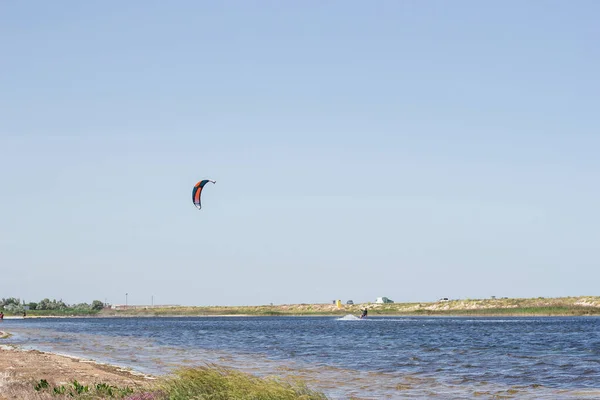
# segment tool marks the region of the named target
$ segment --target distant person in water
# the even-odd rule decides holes
[[[3,320],[4,315],[3,312],[0,312],[0,320]]]
[[[367,316],[368,311],[366,307],[362,312],[360,319],[361,317],[361,319],[367,317]]]

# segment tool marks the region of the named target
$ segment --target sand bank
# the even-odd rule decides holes
[[[84,385],[94,385],[98,383],[104,383],[120,387],[130,387],[134,389],[141,389],[148,386],[154,381],[154,377],[123,368],[71,356],[49,353],[36,350],[26,350],[10,345],[0,345],[0,400],[11,399],[40,399],[46,397],[40,397],[34,389],[34,385],[44,378],[51,385],[69,385],[75,380]],[[6,334],[0,330],[0,337]]]

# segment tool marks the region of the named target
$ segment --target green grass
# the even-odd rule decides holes
[[[223,400],[235,399],[240,400],[323,400],[328,398],[322,393],[310,389],[301,381],[292,382],[284,381],[273,378],[261,378],[231,369],[213,365],[203,366],[204,367],[183,368],[176,371],[174,376],[164,381],[160,386],[162,392],[166,394],[165,399],[172,400],[198,399]]]
[[[33,389],[38,393],[57,398],[101,399],[114,398],[116,399],[133,398],[134,389],[129,387],[118,387],[104,383],[97,383],[93,385],[85,385],[74,379],[69,385],[51,385],[46,379],[42,379],[34,384]]]
[[[26,316],[91,316],[98,315],[100,311],[94,310],[68,309],[62,310],[32,310],[26,311]],[[5,315],[13,315],[18,316],[22,315],[22,312],[18,312],[16,313],[5,313]]]
[[[51,385],[43,378],[35,384],[33,389],[38,393],[57,398],[99,399],[112,398],[131,400],[186,400],[190,399],[221,400],[328,400],[324,394],[311,389],[301,380],[285,381],[274,378],[262,378],[232,369],[214,365],[208,365],[199,367],[186,367],[175,371],[173,375],[163,378],[151,388],[137,391],[129,387],[117,387],[102,383],[86,386],[74,380],[70,385]]]

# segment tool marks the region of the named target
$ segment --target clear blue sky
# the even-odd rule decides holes
[[[441,297],[460,298],[598,295],[600,274],[600,78],[600,3],[596,1],[453,1],[228,1],[131,1],[39,2],[2,2],[0,12],[0,297],[19,297],[29,301],[58,297],[69,303],[99,301],[136,304],[161,303],[189,305],[369,301],[384,295],[396,301],[430,301]],[[202,211],[195,210],[191,200],[192,186],[203,177],[218,181],[204,190]]]

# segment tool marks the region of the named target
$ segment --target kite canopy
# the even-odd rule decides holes
[[[199,211],[201,208],[201,193],[205,185],[209,182],[210,182],[214,184],[217,182],[214,180],[206,179],[198,182],[194,187],[192,193],[192,199],[194,204]]]

